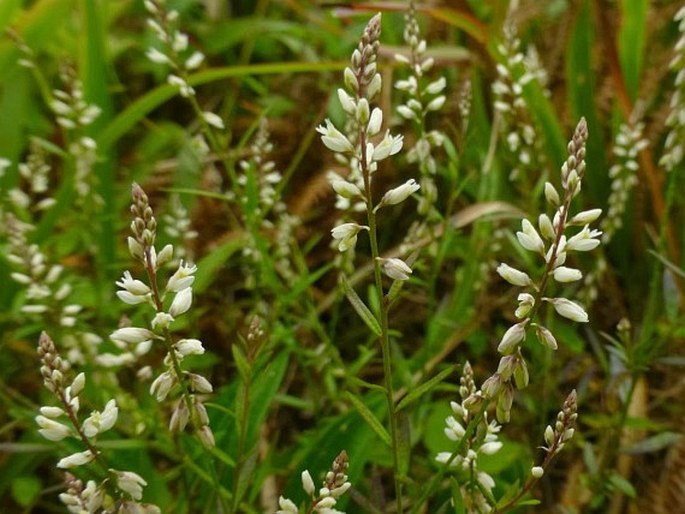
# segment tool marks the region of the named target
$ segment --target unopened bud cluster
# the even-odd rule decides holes
[[[556,209],[552,218],[542,213],[538,219],[538,229],[527,219],[522,220],[522,229],[516,234],[519,243],[524,249],[538,254],[545,261],[545,269],[540,279],[536,282],[526,273],[503,263],[497,269],[498,274],[508,282],[526,289],[518,297],[518,306],[514,314],[518,321],[505,332],[498,346],[498,350],[502,355],[497,372],[482,385],[483,392],[488,398],[497,398],[497,419],[503,422],[508,421],[515,388],[523,388],[527,386],[529,378],[527,366],[521,350],[529,329],[533,329],[539,342],[550,349],[557,349],[557,341],[551,331],[533,320],[543,302],[551,305],[558,315],[571,320],[584,323],[588,321],[588,316],[583,307],[574,301],[561,297],[548,297],[543,296],[550,279],[562,284],[579,281],[583,276],[580,270],[565,266],[567,255],[572,252],[585,252],[595,249],[600,243],[601,232],[588,226],[602,214],[600,209],[586,210],[571,217],[569,213],[571,202],[581,191],[581,180],[585,171],[585,147],[587,139],[587,128],[585,120],[581,119],[568,146],[569,157],[561,168],[561,182],[564,194],[562,198],[551,183],[545,184],[545,196],[548,203]],[[580,231],[568,238],[565,233],[568,227],[583,226]]]
[[[574,426],[578,416],[577,411],[577,396],[574,389],[568,396],[563,404],[562,409],[558,414],[554,425],[548,425],[545,430],[544,435],[544,439],[547,446],[543,448],[551,457],[559,453],[567,442],[572,438],[575,432]]]
[[[154,245],[157,232],[157,223],[147,196],[139,185],[133,184],[131,210],[133,217],[128,245],[131,255],[143,265],[146,271],[149,284],[134,278],[129,271],[125,271],[123,276],[117,283],[120,289],[116,295],[128,305],[149,304],[155,312],[149,327],[123,327],[111,333],[110,340],[123,352],[118,355],[100,355],[100,363],[115,365],[134,362],[138,357],[148,352],[154,341],[162,341],[167,351],[164,361],[166,369],[151,383],[150,392],[159,402],[164,401],[175,388],[181,389],[181,398],[176,404],[170,422],[170,431],[175,432],[183,431],[190,421],[196,434],[206,446],[214,446],[214,437],[210,428],[206,409],[199,395],[205,395],[213,391],[209,381],[201,375],[182,370],[181,363],[186,356],[203,354],[205,350],[200,340],[191,338],[173,339],[170,331],[172,323],[190,309],[193,297],[192,288],[197,267],[182,261],[161,290],[158,285],[158,272],[173,259],[173,247],[169,243],[158,253]]]
[[[504,445],[497,439],[501,427],[495,420],[488,422],[487,413],[479,420],[478,427],[473,432],[466,444],[461,443],[466,434],[466,428],[474,417],[474,411],[478,410],[480,402],[474,400],[483,396],[476,388],[471,366],[467,361],[464,366],[460,382],[459,392],[462,402],[450,402],[453,414],[447,417],[444,432],[448,439],[456,443],[457,448],[463,448],[463,452],[455,455],[454,452],[440,452],[436,457],[437,462],[448,463],[458,473],[463,477],[459,480],[462,496],[467,503],[473,507],[468,512],[490,512],[491,506],[482,492],[486,491],[490,496],[495,484],[494,478],[487,473],[478,469],[478,455],[495,455]]]
[[[347,471],[349,465],[347,453],[343,450],[336,458],[333,462],[331,468],[326,474],[322,487],[317,492],[315,484],[308,470],[303,471],[301,475],[302,486],[306,494],[312,500],[307,512],[316,512],[322,514],[345,514],[335,509],[334,508],[340,497],[350,488],[351,484],[348,480]],[[291,500],[281,496],[279,499],[279,509],[275,514],[297,514],[300,512],[296,504]]]
[[[675,46],[675,53],[668,67],[675,73],[674,87],[669,106],[670,110],[666,122],[668,130],[662,156],[658,163],[669,171],[680,165],[685,157],[685,7],[681,7],[677,12],[673,20],[678,23],[679,37]]]
[[[96,445],[99,435],[112,429],[118,418],[118,406],[114,399],[109,400],[102,411],[93,411],[81,422],[79,412],[81,404],[80,396],[86,385],[85,373],[80,373],[73,379],[67,379],[69,365],[61,358],[53,341],[44,331],[40,337],[38,348],[44,385],[56,398],[59,406],[44,406],[40,408],[40,413],[35,419],[39,427],[38,431],[44,438],[54,442],[61,441],[66,438],[74,438],[84,444],[85,450],[73,453],[59,460],[57,467],[64,470],[84,466],[96,460],[102,461],[102,457]],[[108,474],[115,486],[108,485],[108,479],[98,485],[95,481],[90,480],[84,489],[82,482],[76,482],[68,475],[69,489],[59,497],[71,513],[90,513],[99,512],[103,504],[109,504],[113,500],[107,496],[113,490],[124,500],[134,505],[141,499],[146,481],[136,473],[128,471],[121,471],[109,468]],[[155,506],[152,510],[141,510],[140,512],[160,512]]]

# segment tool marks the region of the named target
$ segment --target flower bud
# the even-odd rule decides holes
[[[413,179],[409,179],[408,181],[401,185],[386,192],[378,206],[379,207],[383,205],[394,205],[402,202],[419,189],[420,189],[420,185]]]

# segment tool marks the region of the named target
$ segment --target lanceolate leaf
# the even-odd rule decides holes
[[[355,310],[366,324],[377,336],[381,336],[382,332],[379,322],[357,294],[355,290],[353,289],[345,275],[341,275],[341,282],[345,294]]]

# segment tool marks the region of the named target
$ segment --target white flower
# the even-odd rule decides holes
[[[332,123],[329,119],[325,119],[326,126],[320,125],[316,130],[322,135],[321,139],[326,147],[333,151],[342,153],[347,152],[351,152],[355,149],[352,144],[345,135],[340,132]]]
[[[380,202],[378,206],[379,207],[383,205],[395,205],[401,203],[420,188],[420,185],[413,179],[409,179],[408,181],[401,185],[386,192]]]
[[[564,283],[567,282],[573,282],[582,279],[582,273],[576,269],[563,266],[559,266],[553,270],[553,276],[556,281]]]
[[[188,376],[190,382],[190,386],[193,391],[199,393],[204,394],[211,393],[213,390],[211,383],[204,377],[198,374],[191,373]]]
[[[585,226],[580,232],[569,239],[566,244],[566,250],[569,251],[573,250],[578,251],[588,251],[592,250],[598,246],[600,242],[597,238],[603,233],[597,229],[590,230],[588,226]]]
[[[204,349],[202,344],[200,340],[196,339],[181,339],[175,344],[175,348],[177,352],[183,356],[192,355],[200,355],[204,354]]]
[[[515,312],[515,316],[520,319],[524,318],[528,313],[534,305],[535,301],[533,296],[528,293],[520,293],[517,298],[519,305]]]
[[[457,421],[453,416],[450,416],[445,419],[447,427],[446,426],[444,430],[445,435],[452,441],[460,441],[465,434],[465,429],[462,424]]]
[[[490,441],[492,442],[487,442],[480,446],[481,447],[477,450],[481,453],[488,455],[492,455],[498,452],[502,447],[503,443],[499,441]]]
[[[361,192],[358,186],[342,178],[338,174],[332,173],[329,177],[329,181],[332,187],[336,193],[342,197],[347,199],[351,199],[356,197],[361,196]]]
[[[522,219],[522,231],[517,232],[517,238],[522,247],[528,250],[544,254],[544,243],[543,241],[531,223],[526,219]]]
[[[403,142],[403,135],[395,136],[390,135],[389,131],[387,131],[383,139],[375,148],[372,155],[372,161],[379,161],[397,153],[401,150]]]
[[[544,238],[551,240],[555,239],[555,231],[551,221],[549,217],[545,214],[541,214],[538,219],[538,225],[541,233]]]
[[[348,114],[354,114],[356,111],[356,104],[352,97],[342,88],[338,88],[337,92],[339,100],[344,111]]]
[[[81,371],[74,379],[70,387],[70,394],[73,396],[77,396],[82,391],[85,386],[86,379],[85,374]]]
[[[166,288],[167,291],[178,292],[191,286],[195,279],[194,274],[197,270],[197,266],[185,264],[181,262],[176,272],[168,280]]]
[[[225,129],[224,123],[221,117],[216,114],[212,112],[202,112],[202,116],[205,122],[212,126],[221,130]]]
[[[126,327],[117,330],[110,334],[110,339],[114,342],[124,346],[131,344],[138,344],[156,337],[154,333],[148,329],[135,327]]]
[[[552,333],[548,329],[543,326],[537,324],[533,324],[537,337],[540,343],[555,351],[558,347],[557,342],[555,338]]]
[[[116,421],[118,416],[118,408],[114,399],[109,400],[101,414],[99,411],[93,411],[89,417],[84,422],[82,427],[85,435],[90,438],[98,434],[106,431],[112,428]]]
[[[131,496],[135,500],[139,500],[142,498],[143,488],[147,483],[141,476],[133,472],[127,471],[120,472],[122,471],[109,470],[117,474],[117,487]]]
[[[436,111],[442,108],[445,103],[446,99],[447,98],[443,95],[442,95],[435,98],[426,106],[426,110],[429,111]]]
[[[410,275],[412,274],[412,269],[402,260],[398,258],[390,258],[386,259],[382,259],[382,264],[384,272],[391,278],[395,280],[408,280]]]
[[[89,450],[87,450],[82,452],[78,452],[61,459],[56,466],[62,469],[68,469],[74,467],[80,466],[86,464],[90,462],[95,458],[94,454]]]
[[[155,48],[151,47],[146,51],[146,57],[151,61],[160,64],[167,64],[171,62],[168,56],[161,52]]]
[[[549,181],[545,183],[544,193],[546,198],[548,202],[557,207],[560,203],[560,198],[558,193],[554,187]]]
[[[371,113],[367,128],[367,132],[369,136],[374,136],[380,132],[382,125],[383,118],[383,114],[380,108],[376,107]]]
[[[446,81],[445,77],[441,77],[433,82],[427,85],[425,89],[425,92],[432,95],[437,94],[443,91],[446,86]]]
[[[530,285],[532,282],[529,276],[524,272],[518,270],[510,266],[505,263],[501,263],[496,270],[499,275],[508,282],[513,285],[520,286],[524,287]]]
[[[188,311],[191,305],[192,301],[192,289],[188,287],[178,292],[175,297],[169,309],[169,314],[174,318]]]
[[[308,470],[302,471],[301,477],[302,485],[305,492],[310,496],[314,496],[315,492],[315,485],[311,476]]]
[[[299,511],[296,505],[289,499],[280,496],[279,501],[279,505],[280,509],[275,514],[298,514]]]
[[[602,209],[597,208],[580,212],[573,217],[569,222],[569,224],[576,225],[586,225],[593,222],[598,219],[602,212]]]
[[[71,435],[71,430],[66,426],[60,423],[42,415],[40,415],[35,418],[36,423],[41,427],[38,431],[44,438],[53,441],[59,441],[70,435]]]
[[[43,406],[39,409],[41,414],[49,418],[56,418],[61,416],[64,414],[64,410],[58,407],[50,406]]]
[[[355,246],[357,238],[357,234],[362,230],[368,230],[368,227],[356,224],[357,223],[345,223],[333,228],[331,232],[333,238],[340,241],[338,245],[339,251],[343,252]]]
[[[193,70],[199,67],[203,62],[205,57],[203,53],[199,51],[195,51],[185,62],[184,65],[187,70]]]
[[[497,351],[505,355],[508,355],[514,352],[520,343],[524,340],[526,332],[526,326],[528,321],[527,319],[510,327],[503,336],[498,346]]]
[[[542,467],[538,466],[534,466],[531,470],[531,475],[535,478],[541,478],[544,474],[544,470]]]
[[[576,303],[564,298],[543,298],[543,300],[550,302],[558,314],[573,321],[585,323],[589,321],[588,315],[582,307]]]
[[[160,402],[164,400],[175,383],[175,380],[172,374],[166,371],[156,378],[151,385],[150,390],[150,394],[154,396]]]
[[[158,312],[151,321],[151,325],[153,329],[167,329],[174,320],[174,317],[168,313],[164,312]]]

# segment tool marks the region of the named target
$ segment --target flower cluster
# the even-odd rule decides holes
[[[435,457],[438,462],[449,465],[469,479],[460,480],[461,494],[468,512],[490,512],[491,507],[486,496],[491,497],[495,483],[493,478],[487,473],[478,469],[478,455],[492,455],[496,453],[502,448],[502,443],[497,439],[501,428],[495,420],[488,422],[487,413],[480,419],[478,429],[465,441],[466,428],[474,418],[473,409],[469,402],[482,395],[476,388],[470,363],[466,361],[460,380],[459,394],[462,399],[461,404],[454,401],[450,403],[454,415],[446,418],[446,425],[444,432],[449,439],[459,444],[457,452],[441,452]]]
[[[172,71],[167,78],[167,82],[171,85],[178,88],[180,95],[186,98],[193,97],[195,92],[188,82],[188,74],[201,66],[205,58],[204,53],[190,48],[188,35],[178,29],[179,12],[175,10],[166,10],[166,0],[145,0],[144,5],[151,17],[147,19],[147,24],[154,33],[162,48],[151,47],[147,50],[146,55],[150,61],[170,67]],[[207,112],[203,114],[205,122],[217,128],[224,129],[224,122],[217,114]]]
[[[505,139],[509,151],[514,157],[513,161],[514,165],[510,175],[511,179],[521,178],[524,171],[534,169],[536,156],[540,154],[536,150],[537,134],[527,105],[523,95],[523,88],[530,82],[540,76],[537,69],[535,74],[528,70],[526,57],[520,49],[521,43],[512,24],[507,24],[504,28],[504,41],[497,46],[499,61],[496,66],[497,78],[492,85],[492,89],[494,97],[494,106],[500,117],[500,123],[499,130]]]
[[[631,121],[621,124],[614,142],[613,151],[615,162],[609,170],[609,176],[612,180],[607,212],[600,226],[603,232],[602,241],[606,245],[622,224],[622,216],[625,211],[630,191],[638,183],[637,172],[639,168],[638,155],[648,145],[648,141],[643,137],[644,123]]]
[[[302,472],[301,477],[303,489],[310,498],[311,502],[307,512],[316,512],[322,514],[345,514],[334,508],[338,500],[351,486],[346,473],[349,466],[347,453],[343,450],[335,459],[332,464],[331,468],[327,473],[323,482],[323,486],[317,491],[313,480],[308,470]],[[299,510],[296,504],[291,500],[281,496],[279,499],[279,509],[275,514],[298,514]]]
[[[187,260],[192,257],[191,248],[192,241],[197,238],[198,232],[192,229],[191,224],[192,222],[189,216],[188,211],[181,201],[179,195],[172,195],[170,199],[167,211],[162,217],[164,223],[163,232],[175,243],[175,255],[169,265],[176,266],[180,265],[182,260]]]
[[[528,219],[523,219],[521,231],[516,234],[519,243],[524,249],[538,254],[546,263],[540,280],[536,282],[526,273],[503,263],[497,269],[498,274],[509,283],[527,289],[518,296],[518,306],[514,314],[518,321],[505,332],[498,346],[498,350],[502,355],[497,372],[484,383],[482,389],[486,396],[497,400],[497,418],[501,421],[508,421],[513,398],[514,386],[519,389],[527,386],[529,377],[527,367],[521,351],[529,329],[533,329],[539,342],[548,348],[557,349],[557,342],[551,331],[534,320],[542,304],[547,302],[562,317],[578,322],[588,322],[588,316],[583,307],[577,303],[562,297],[545,297],[545,292],[550,280],[563,284],[580,280],[583,276],[580,270],[565,265],[568,254],[574,251],[583,252],[595,249],[600,243],[601,232],[588,226],[601,215],[601,209],[592,209],[570,216],[571,201],[579,194],[585,169],[585,147],[587,139],[587,126],[585,120],[581,119],[568,146],[569,157],[561,168],[561,183],[564,193],[562,198],[550,182],[545,184],[545,198],[557,210],[551,219],[546,213],[538,217],[538,231]],[[582,230],[568,238],[565,233],[568,227],[581,226]]]
[[[577,397],[576,392],[574,389],[568,396],[564,402],[562,409],[558,414],[554,426],[550,425],[547,426],[544,433],[544,439],[547,446],[544,449],[550,458],[556,455],[562,450],[564,446],[573,436],[575,432],[574,426],[578,416],[577,411]]]
[[[444,76],[430,82],[426,80],[426,75],[434,66],[434,59],[425,55],[427,46],[426,40],[422,38],[413,3],[408,11],[405,16],[404,40],[409,49],[409,56],[396,54],[395,59],[409,68],[409,77],[395,82],[395,88],[405,93],[407,99],[405,103],[398,106],[397,111],[402,117],[413,122],[417,130],[417,139],[414,145],[407,153],[407,160],[411,163],[417,163],[421,174],[420,184],[421,190],[417,211],[431,219],[439,215],[434,207],[438,192],[433,177],[436,172],[436,162],[432,151],[442,146],[445,135],[437,130],[428,131],[426,127],[426,118],[429,113],[438,111],[445,105],[446,97],[443,93],[446,86],[446,80]]]
[[[674,19],[678,24],[679,36],[675,46],[675,54],[669,65],[670,69],[676,74],[673,91],[670,102],[670,111],[666,123],[669,131],[667,135],[662,156],[658,163],[668,171],[671,171],[682,162],[685,156],[685,147],[683,143],[685,139],[685,7],[681,7],[677,12]]]
[[[250,240],[243,248],[243,255],[247,261],[255,264],[263,261],[263,253],[267,250],[279,273],[287,280],[295,280],[295,275],[290,258],[295,228],[299,221],[297,216],[290,214],[277,189],[277,185],[282,182],[283,176],[276,168],[275,162],[268,158],[273,149],[273,145],[270,141],[267,119],[262,118],[255,136],[250,146],[250,157],[240,161],[239,165],[243,173],[237,177],[237,184],[235,191],[231,191],[226,195],[240,203],[244,223],[248,227]],[[248,287],[253,287],[256,282],[253,269],[245,269]],[[268,236],[273,233],[272,241],[257,243],[255,237]]]
[[[382,135],[383,113],[379,107],[371,108],[370,104],[381,91],[382,82],[376,63],[379,43],[381,16],[378,14],[369,21],[358,47],[352,54],[351,65],[345,69],[344,76],[346,89],[338,88],[338,97],[351,125],[357,128],[354,142],[334,126],[329,119],[317,129],[325,146],[348,159],[350,164],[350,176],[346,178],[335,176],[331,177],[331,183],[338,196],[350,202],[359,201],[363,202],[370,217],[375,217],[376,211],[382,207],[401,203],[419,189],[420,185],[413,179],[387,191],[378,203],[374,204],[372,192],[373,177],[378,167],[378,163],[401,150],[403,142],[403,136],[392,136],[388,129]],[[332,229],[333,238],[338,242],[338,249],[342,252],[354,249],[359,231],[370,230],[370,226],[353,223],[344,223]],[[385,265],[383,270],[396,269],[397,259],[392,262],[390,268]],[[404,262],[402,268],[407,269],[408,265]]]
[[[85,488],[81,482],[67,475],[68,489],[59,496],[70,512],[81,514],[99,512],[102,506],[113,503],[112,497],[131,506],[138,507],[137,511],[151,514],[160,512],[157,507],[138,503],[143,494],[143,487],[148,483],[141,477],[132,471],[121,471],[107,467],[106,462],[97,447],[98,436],[114,427],[118,417],[118,408],[115,399],[109,400],[102,411],[94,411],[82,421],[79,420],[80,396],[86,385],[85,373],[80,373],[71,381],[67,379],[69,365],[60,356],[52,339],[44,331],[40,337],[38,348],[44,385],[58,400],[59,406],[44,406],[40,408],[40,413],[36,418],[40,434],[48,440],[57,442],[69,437],[77,439],[85,446],[85,450],[73,453],[59,460],[57,467],[65,470],[87,465],[94,462],[107,469],[108,477],[99,484],[92,480],[88,482]]]
[[[175,387],[181,388],[181,398],[177,402],[171,417],[169,429],[173,432],[183,431],[190,422],[196,434],[207,447],[214,446],[214,437],[209,425],[207,411],[199,395],[204,395],[213,392],[209,381],[201,375],[182,370],[181,363],[186,356],[204,354],[204,347],[199,339],[184,338],[176,340],[172,337],[170,329],[173,322],[188,311],[192,302],[192,286],[197,266],[182,262],[168,280],[162,291],[158,283],[158,271],[173,258],[173,245],[167,245],[158,253],[154,246],[157,229],[157,224],[147,196],[139,185],[133,183],[131,211],[133,215],[131,226],[132,235],[128,239],[128,247],[131,255],[143,265],[146,271],[148,283],[135,279],[128,270],[117,283],[120,289],[117,294],[120,300],[129,305],[145,303],[151,305],[155,312],[149,327],[126,327],[118,329],[109,336],[112,342],[124,352],[118,356],[108,356],[112,363],[131,362],[138,356],[148,352],[154,340],[162,341],[167,352],[164,361],[166,368],[151,384],[150,393],[160,402],[164,401]]]

